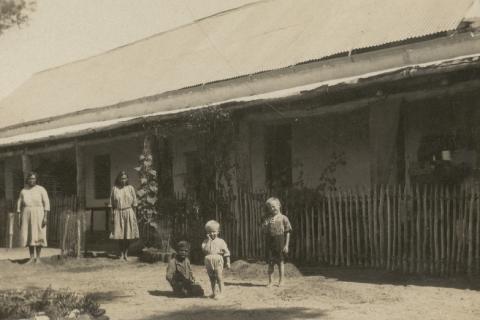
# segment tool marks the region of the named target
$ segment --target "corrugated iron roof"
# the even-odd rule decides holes
[[[279,90],[236,99],[232,99],[209,104],[183,108],[175,110],[157,112],[136,117],[125,117],[109,120],[92,122],[66,126],[58,128],[45,130],[2,138],[0,138],[0,147],[14,147],[26,143],[32,143],[43,142],[63,138],[74,138],[108,130],[135,125],[147,119],[161,120],[167,116],[180,114],[210,107],[221,106],[232,103],[255,102],[277,99],[299,95],[324,87],[334,87],[338,85],[354,85],[361,81],[369,80],[380,76],[391,75],[396,73],[409,74],[408,72],[422,70],[450,67],[455,66],[459,67],[472,64],[478,64],[480,60],[480,53],[475,55],[462,56],[449,59],[427,62],[429,63],[416,64],[367,73],[360,75],[319,82],[287,89]]]
[[[113,105],[123,102],[206,83],[287,67],[300,63],[323,58],[357,49],[367,48],[456,29],[474,0],[356,0],[349,1],[327,0],[264,0],[200,20],[196,22],[110,51],[103,54],[38,73],[0,103],[0,128],[82,110]]]

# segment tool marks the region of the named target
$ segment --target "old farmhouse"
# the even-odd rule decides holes
[[[306,0],[263,0],[205,18],[98,55],[37,73],[0,103],[0,198],[14,200],[23,185],[24,174],[33,169],[40,173],[41,181],[54,198],[75,195],[87,212],[87,229],[100,232],[107,229],[105,207],[117,171],[127,170],[133,185],[140,183],[135,169],[144,144],[145,135],[149,137],[159,181],[159,193],[175,195],[200,192],[205,185],[206,166],[211,166],[219,181],[206,181],[214,189],[220,181],[226,181],[235,190],[275,190],[295,188],[319,190],[424,183],[462,183],[478,181],[480,162],[480,2],[473,0],[392,0],[326,1]]]

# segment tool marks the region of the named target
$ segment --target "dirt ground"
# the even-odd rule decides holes
[[[45,258],[42,265],[21,265],[18,261],[0,260],[0,278],[1,288],[47,288],[50,284],[54,288],[67,288],[84,293],[95,293],[111,318],[120,320],[189,319],[228,320],[259,319],[283,320],[292,319],[343,319],[480,319],[480,279],[440,279],[420,277],[401,276],[376,270],[320,268],[301,269],[304,275],[289,278],[284,287],[265,288],[265,276],[244,276],[227,273],[225,281],[226,287],[224,299],[218,301],[207,298],[180,299],[172,297],[165,276],[166,265],[162,263],[152,264],[140,263],[135,257],[128,262],[107,258],[90,258],[62,261],[55,257]],[[194,274],[209,295],[208,279],[202,266],[194,266]]]

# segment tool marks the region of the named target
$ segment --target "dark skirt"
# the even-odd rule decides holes
[[[269,263],[278,263],[285,260],[286,256],[286,255],[283,251],[285,244],[285,235],[281,234],[283,235],[277,235],[273,236],[269,235],[266,236],[266,262]]]

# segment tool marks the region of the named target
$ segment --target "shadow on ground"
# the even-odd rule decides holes
[[[27,258],[23,258],[25,259],[10,259],[7,261],[13,262],[11,263],[21,264],[25,264],[31,259]]]
[[[480,275],[470,277],[462,275],[446,277],[422,275],[405,274],[398,272],[394,272],[382,270],[355,268],[333,267],[299,267],[304,276],[322,276],[328,279],[349,282],[376,284],[385,284],[405,286],[441,287],[459,289],[467,289],[480,291]]]
[[[266,287],[266,284],[256,284],[248,282],[224,282],[224,285],[227,286],[233,286],[250,287]]]
[[[97,292],[89,293],[89,296],[93,298],[96,301],[100,303],[112,302],[113,301],[124,298],[130,298],[133,296],[131,295],[125,295],[123,292],[119,291],[107,291],[103,292]]]
[[[144,320],[186,320],[197,319],[220,320],[242,320],[247,319],[254,320],[258,319],[267,320],[279,320],[302,319],[321,319],[325,314],[323,311],[303,308],[269,308],[247,309],[224,308],[218,307],[198,307],[170,312],[162,315],[145,318]]]
[[[149,294],[153,296],[159,296],[173,298],[175,297],[174,292],[170,290],[171,291],[154,290],[150,291],[148,291]]]

